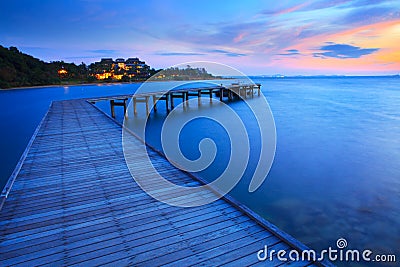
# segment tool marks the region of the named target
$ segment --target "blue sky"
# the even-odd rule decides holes
[[[59,1],[16,1],[3,2],[0,12],[0,44],[4,46],[16,46],[22,51],[33,55],[46,61],[59,60],[70,62],[94,62],[103,57],[139,57],[155,68],[162,68],[189,61],[202,60],[214,61],[235,67],[247,74],[273,74],[277,73],[290,74],[395,74],[400,72],[400,55],[397,47],[400,42],[400,1],[337,0],[333,1],[138,1],[111,1],[95,0],[75,1],[71,0]]]

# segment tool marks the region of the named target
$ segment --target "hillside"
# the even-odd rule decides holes
[[[120,58],[115,61],[111,59],[102,59],[102,61],[93,63],[88,66],[83,63],[78,65],[61,61],[55,61],[48,63],[21,52],[15,47],[6,48],[0,45],[0,89],[15,87],[52,85],[59,84],[74,84],[96,82],[121,82],[143,81],[153,76],[153,80],[190,80],[213,79],[220,78],[208,73],[204,68],[193,68],[189,66],[183,69],[175,68],[169,68],[161,72],[152,68],[137,58],[130,58],[126,61]]]
[[[29,55],[22,53],[15,47],[6,48],[0,45],[0,88],[4,88],[26,86],[32,86],[54,84],[58,84],[61,82],[58,76],[57,70],[58,70],[57,64],[51,63],[46,63]]]

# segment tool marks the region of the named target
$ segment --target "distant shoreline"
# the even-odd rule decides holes
[[[155,82],[178,81],[184,81],[182,80],[164,80],[152,80],[151,81],[147,80],[142,81],[122,82],[108,82],[86,83],[80,83],[62,84],[44,85],[30,86],[26,86],[6,88],[0,88],[0,91],[13,90],[35,89],[42,88],[58,87],[81,86],[88,86],[92,85],[97,86],[109,85],[128,84],[134,84],[143,83],[147,81],[150,82]],[[363,76],[359,75],[350,76],[344,75],[327,75],[305,76],[282,76],[284,77],[278,76],[254,75],[249,75],[248,78],[253,79],[302,79],[319,78],[323,79],[324,78],[399,78],[400,75],[367,75]],[[242,77],[219,77],[214,79],[200,79],[203,80],[218,80],[233,79],[244,78]],[[200,81],[195,79],[193,80],[187,80],[190,81]]]
[[[295,78],[396,78],[400,77],[400,75],[396,74],[394,75],[308,75],[310,76],[304,75],[291,75],[286,76],[284,75],[280,76],[266,75],[250,75],[247,77],[252,78],[269,78],[274,79]]]
[[[55,88],[75,86],[91,86],[89,85],[98,86],[114,85],[127,84],[136,84],[148,82],[157,82],[178,81],[187,81],[185,80],[146,80],[142,81],[122,82],[108,82],[86,83],[82,83],[60,84],[47,85],[27,86],[16,87],[6,88],[0,88],[0,91],[17,90],[34,89],[55,87]],[[231,79],[235,79],[233,78],[216,78],[214,79],[200,79],[186,80],[189,81],[209,81],[216,80]]]
[[[119,82],[99,83],[81,83],[61,84],[45,85],[29,86],[15,87],[0,89],[0,91],[12,90],[16,90],[31,89],[46,88],[57,87],[57,88],[61,87],[80,86],[86,86],[95,85],[99,86],[106,85],[125,84],[130,84],[143,83],[144,81],[136,82]]]

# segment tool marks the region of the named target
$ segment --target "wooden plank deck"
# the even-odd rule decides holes
[[[155,200],[142,191],[133,180],[125,164],[121,141],[122,128],[85,100],[58,101],[53,102],[4,191],[2,198],[8,195],[0,212],[0,261],[2,266],[95,266],[159,266],[217,265],[242,266],[259,264],[256,253],[266,245],[273,249],[306,249],[303,245],[255,215],[226,198],[204,206],[189,208],[173,207]],[[198,185],[201,183],[170,165],[167,160],[154,151],[149,151],[153,163],[167,174],[174,183],[185,185]],[[299,262],[300,266],[322,265],[321,263]],[[275,261],[261,263],[268,265],[279,265],[283,262]],[[181,199],[186,202],[195,201],[195,197]],[[138,146],[143,144],[138,140]]]

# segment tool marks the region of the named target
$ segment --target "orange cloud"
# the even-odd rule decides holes
[[[400,41],[400,20],[395,20],[367,25],[348,30],[343,31],[333,34],[323,35],[323,34],[309,38],[301,39],[301,42],[285,49],[297,49],[305,56],[299,59],[290,58],[286,58],[280,61],[279,64],[284,64],[289,67],[296,68],[296,66],[304,68],[316,69],[352,71],[357,72],[357,71],[400,72],[400,52],[398,48]],[[333,42],[339,44],[348,44],[364,48],[379,48],[378,52],[358,58],[345,59],[331,58],[319,58],[313,57],[313,52],[327,42]],[[301,64],[298,63],[301,59]]]

